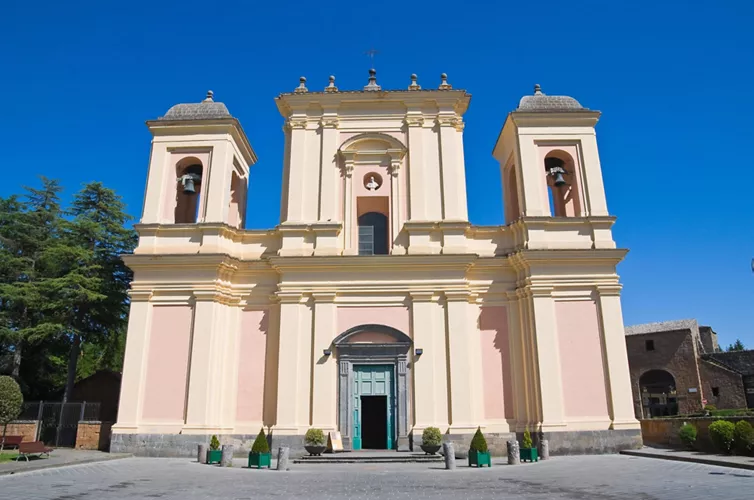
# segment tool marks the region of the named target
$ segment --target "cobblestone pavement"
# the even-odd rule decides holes
[[[500,465],[479,470],[464,467],[454,471],[441,470],[438,464],[386,464],[296,465],[288,473],[269,470],[250,470],[240,467],[242,460],[236,459],[237,467],[226,469],[178,459],[133,458],[24,473],[0,478],[0,499],[52,500],[147,499],[245,499],[270,498],[293,499],[402,499],[515,498],[519,499],[642,500],[751,499],[754,486],[754,472],[703,465],[624,456],[561,457],[544,462],[513,467]]]

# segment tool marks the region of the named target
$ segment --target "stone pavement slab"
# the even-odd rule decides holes
[[[730,500],[751,500],[754,486],[754,473],[692,463],[655,460],[619,455],[557,457],[543,462],[514,466],[502,465],[502,459],[495,460],[492,468],[476,469],[461,467],[454,471],[444,471],[440,464],[393,464],[295,465],[287,472],[241,468],[243,460],[236,459],[233,468],[204,465],[184,459],[134,458],[36,471],[18,475],[0,477],[0,497],[36,500],[107,500],[157,498],[164,500],[225,499],[244,500],[267,498],[318,500],[403,499],[427,499],[438,500],[468,498],[484,500],[507,498],[519,500],[709,500],[715,498]]]
[[[52,451],[48,459],[45,454],[41,458],[31,457],[28,462],[23,458],[19,459],[18,462],[14,461],[0,463],[0,476],[63,466],[90,463],[130,457],[130,454],[113,454],[99,451],[89,450],[80,450],[59,448]]]
[[[689,462],[750,470],[754,470],[754,457],[750,457],[730,455],[718,455],[700,452],[647,447],[637,450],[623,450],[621,454],[640,457]]]

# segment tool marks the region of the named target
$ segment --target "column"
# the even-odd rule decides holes
[[[413,221],[423,221],[427,220],[427,213],[424,182],[425,170],[423,148],[423,126],[424,120],[419,111],[406,116],[406,122],[408,129],[409,171],[409,189],[410,193],[408,218]]]
[[[435,341],[438,337],[444,337],[444,323],[438,324],[441,311],[433,292],[412,292],[412,336],[414,349],[422,349],[424,353],[420,356],[414,356],[412,368],[414,381],[414,420],[415,426],[421,429],[430,426],[440,426],[447,425],[447,392],[443,395],[440,388],[446,390],[446,381],[444,369],[442,374],[437,373],[438,366],[447,364],[446,350],[437,345]],[[445,410],[444,414],[439,410],[444,406]]]
[[[461,135],[457,128],[462,130],[463,124],[460,118],[454,115],[438,115],[438,120],[440,135],[440,161],[442,172],[442,186],[443,220],[458,221],[468,221],[465,172],[463,160],[463,147]]]
[[[319,222],[325,222],[329,221],[336,222],[339,218],[337,212],[339,174],[336,159],[339,137],[337,116],[328,115],[323,116],[322,123],[321,177],[320,190]]]
[[[598,308],[600,319],[603,353],[607,370],[606,377],[609,413],[612,421],[611,429],[637,428],[639,424],[635,418],[632,392],[620,297],[620,285],[616,284],[612,286],[601,286],[597,288],[598,298]]]
[[[308,297],[296,293],[291,294],[280,294],[280,324],[278,366],[277,421],[274,429],[281,434],[298,434],[304,432],[309,425],[310,386],[309,381],[311,353],[311,331],[312,323],[311,312],[307,303]]]
[[[343,216],[344,224],[344,247],[343,255],[358,255],[358,247],[354,245],[354,241],[357,222],[355,218],[353,187],[353,182],[354,158],[353,153],[347,153],[343,152],[344,164],[344,178],[345,182],[344,191],[344,204],[343,202],[344,212]]]
[[[149,301],[152,291],[144,292],[131,291],[129,295],[131,300],[121,387],[117,424],[113,426],[113,431],[124,433],[138,433],[138,425],[140,420],[148,356],[150,327],[151,323],[151,305]]]
[[[542,425],[543,430],[564,426],[563,400],[558,336],[554,304],[550,289],[533,289],[528,290],[531,304],[533,352],[536,365],[536,372],[538,376]]]
[[[450,382],[451,404],[451,429],[455,432],[467,433],[472,432],[479,426],[483,417],[482,403],[480,390],[482,377],[480,358],[481,354],[477,324],[478,314],[478,306],[469,303],[469,293],[465,291],[445,292],[446,300],[448,352],[450,357],[448,378]]]
[[[290,118],[287,124],[291,131],[290,153],[289,158],[289,164],[284,166],[288,171],[288,188],[287,199],[288,203],[287,218],[284,222],[300,222],[304,220],[304,171],[306,164],[306,118]]]
[[[325,432],[336,430],[337,422],[336,410],[338,406],[337,391],[337,360],[332,356],[324,356],[323,351],[327,349],[332,349],[332,342],[336,333],[337,307],[334,302],[336,293],[314,293],[314,344],[312,361],[313,365],[312,416],[312,427],[321,428]]]
[[[392,241],[391,244],[391,254],[401,254],[405,253],[405,249],[395,244],[402,229],[402,223],[403,217],[401,211],[401,204],[400,180],[399,175],[401,163],[400,159],[396,157],[392,157],[389,171],[391,187],[391,206],[390,213]]]
[[[218,355],[217,349],[221,349],[221,342],[217,323],[219,319],[215,299],[216,294],[213,290],[206,292],[194,292],[194,311],[189,372],[189,381],[185,431],[192,432],[198,432],[215,427],[217,423],[212,415],[216,412],[214,400],[218,395],[214,389],[217,385],[216,378],[216,371],[218,367],[213,362]]]

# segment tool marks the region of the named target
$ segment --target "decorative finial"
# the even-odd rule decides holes
[[[542,91],[541,92],[541,87],[539,84],[535,84],[534,89],[534,95],[544,95]]]
[[[300,82],[299,86],[295,89],[294,93],[304,93],[308,92],[308,90],[305,84],[306,84],[306,78],[302,75],[299,80]]]
[[[369,83],[364,88],[364,90],[369,91],[377,91],[381,90],[381,88],[376,82],[376,70],[374,69],[370,69],[369,72],[370,76],[369,79]]]
[[[437,87],[441,90],[448,90],[452,89],[452,86],[447,82],[447,78],[448,78],[446,73],[442,73],[441,76],[441,83],[439,87]]]
[[[326,92],[336,92],[339,90],[338,89],[335,85],[335,76],[330,75],[329,80],[329,84],[325,89]]]
[[[208,90],[206,96],[206,97],[203,102],[213,102],[213,96],[214,94],[212,90]]]
[[[417,79],[417,75],[415,74],[411,74],[411,83],[408,88],[410,90],[420,90],[421,88],[419,84],[418,86]]]

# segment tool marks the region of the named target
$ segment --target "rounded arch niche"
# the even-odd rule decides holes
[[[409,369],[408,357],[412,344],[411,338],[403,332],[390,326],[377,324],[364,324],[349,329],[341,333],[333,342],[336,351],[339,366],[338,389],[338,422],[345,448],[351,449],[353,445],[353,440],[355,397],[355,372],[360,367],[372,365],[389,365],[393,367],[394,380],[391,401],[395,423],[395,440],[397,451],[408,451],[409,447],[408,433]]]

